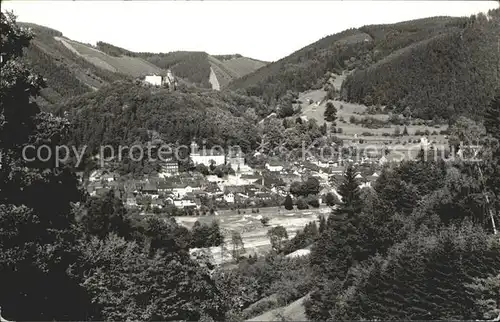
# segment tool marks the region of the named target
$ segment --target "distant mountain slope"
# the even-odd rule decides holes
[[[221,87],[225,87],[232,81],[253,72],[266,65],[267,63],[257,60],[250,58],[244,57],[238,54],[233,55],[229,55],[209,56],[209,61],[214,72],[218,80]]]
[[[160,54],[146,53],[139,53],[138,55],[145,58],[148,61],[162,68],[169,68],[176,74],[202,87],[211,88],[212,84],[209,80],[210,76],[210,68],[212,68],[220,86],[224,87],[232,81],[258,69],[267,63],[238,55],[225,55],[213,56],[203,52],[191,52],[179,51],[181,52],[164,53]]]
[[[142,77],[148,74],[159,74],[170,68],[175,76],[179,78],[182,84],[191,84],[202,87],[211,88],[209,80],[210,69],[212,66],[219,81],[222,86],[243,74],[255,70],[245,61],[253,61],[249,58],[238,57],[240,64],[231,63],[236,72],[225,66],[225,62],[220,61],[204,52],[176,52],[155,54],[151,53],[137,53],[103,42],[97,42],[96,46],[81,43],[66,37],[59,31],[46,27],[30,23],[18,23],[22,26],[32,28],[35,36],[26,52],[25,59],[35,72],[46,78],[48,87],[43,90],[39,100],[42,105],[48,105],[56,103],[64,99],[98,89],[112,82]],[[221,58],[227,60],[234,56],[229,55]],[[258,69],[260,63],[253,65]]]
[[[238,77],[242,77],[257,70],[262,67],[263,67],[268,63],[250,58],[244,57],[236,57],[228,60],[222,60],[222,63],[229,69],[235,72]]]
[[[216,90],[220,90],[220,84],[218,80],[218,78],[214,70],[214,68],[210,67],[210,72],[209,81],[212,87],[212,89]]]
[[[55,37],[55,39],[61,42],[70,50],[98,67],[115,73],[119,73],[135,77],[143,77],[152,74],[158,74],[162,73],[162,69],[146,61],[139,57],[125,56],[112,56],[105,53],[96,48],[67,39],[59,37]]]
[[[230,69],[221,61],[212,56],[208,56],[208,60],[213,71],[214,75],[217,79],[218,83],[221,87],[225,87],[230,81],[239,77],[237,73]]]
[[[60,101],[61,99],[84,93],[101,87],[112,82],[129,78],[127,75],[116,72],[112,72],[98,67],[81,56],[73,52],[60,41],[55,39],[63,37],[62,33],[53,29],[29,23],[19,23],[25,27],[30,27],[34,31],[35,36],[30,45],[26,50],[25,60],[33,69],[37,73],[43,75],[47,83],[47,88],[43,89],[40,98],[42,104],[52,104]]]
[[[491,18],[489,22],[484,16],[477,18],[434,17],[386,25],[373,25],[344,31],[324,38],[276,62],[267,65],[250,74],[233,81],[228,85],[229,89],[243,89],[250,95],[262,97],[265,102],[273,105],[288,91],[304,92],[310,89],[320,89],[326,84],[331,72],[339,74],[346,70],[352,71],[353,75],[347,78],[343,88],[343,98],[353,102],[369,104],[378,103],[395,105],[399,110],[409,106],[416,110],[423,109],[415,115],[428,118],[436,116],[449,117],[450,113],[442,113],[450,106],[456,105],[453,110],[459,113],[472,110],[478,105],[484,103],[499,80],[492,77],[498,68],[493,57],[499,49],[492,50],[498,35],[498,18]],[[440,94],[442,98],[438,103],[431,98]],[[479,93],[484,83],[484,93]],[[459,75],[459,81],[451,75]]]
[[[449,119],[461,113],[479,118],[483,109],[490,101],[499,87],[500,52],[498,48],[498,42],[500,38],[500,16],[498,10],[490,13],[490,17],[479,15],[466,21],[458,28],[409,45],[393,52],[387,50],[388,55],[366,69],[357,71],[347,77],[342,89],[342,96],[345,100],[367,104],[383,104],[394,108],[399,112],[408,109],[412,116],[428,119],[433,118]],[[384,38],[384,27],[373,26],[367,27],[376,38]]]
[[[254,72],[234,81],[228,85],[228,89],[245,89],[249,95],[261,96],[270,104],[289,90],[300,91],[304,91],[314,86],[320,78],[324,76],[327,71],[336,71],[340,73],[342,69],[347,68],[342,61],[349,60],[355,53],[364,51],[370,46],[366,44],[365,39],[370,40],[369,36],[356,29],[351,29],[337,34],[326,37],[310,45],[305,47],[286,57],[276,62],[268,64]]]
[[[208,59],[209,55],[204,52],[198,52],[176,51],[177,52],[163,53],[133,53],[141,57],[152,64],[163,69],[171,69],[174,74],[189,81],[198,86],[206,88],[212,88],[209,82],[210,68],[210,64]]]

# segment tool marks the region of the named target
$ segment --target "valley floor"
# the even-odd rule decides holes
[[[211,216],[183,217],[175,217],[178,223],[188,228],[192,228],[193,224],[197,221],[201,223],[211,223],[214,219],[218,220],[222,231],[225,237],[227,252],[222,261],[221,256],[220,247],[212,247],[211,250],[215,262],[219,263],[233,260],[229,252],[232,248],[231,239],[231,231],[237,231],[241,234],[246,252],[246,254],[261,254],[270,250],[270,241],[267,233],[270,228],[280,225],[284,227],[287,231],[289,239],[294,237],[297,230],[303,229],[305,225],[312,221],[317,221],[320,214],[323,214],[326,218],[331,211],[331,207],[323,206],[317,209],[295,210],[288,210],[276,207],[261,208],[259,213],[251,213],[248,209],[246,213],[228,210],[220,211],[217,215]],[[259,221],[263,217],[268,217],[270,220],[266,227]]]

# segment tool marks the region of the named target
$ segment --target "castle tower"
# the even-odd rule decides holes
[[[199,155],[198,148],[198,144],[194,141],[193,140],[190,146],[190,149],[191,155]]]

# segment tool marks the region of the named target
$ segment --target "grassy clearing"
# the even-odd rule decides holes
[[[239,57],[228,60],[222,61],[222,64],[226,66],[229,69],[233,71],[240,77],[248,74],[253,72],[258,69],[266,65],[266,63],[264,62],[245,57]]]
[[[140,58],[127,56],[115,57],[108,55],[101,51],[83,44],[71,40],[59,38],[59,40],[69,49],[87,60],[96,66],[103,69],[128,75],[135,77],[140,77],[149,74],[161,73],[161,69]]]

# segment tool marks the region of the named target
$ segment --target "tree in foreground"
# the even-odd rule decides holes
[[[488,107],[485,112],[484,119],[484,126],[487,132],[500,141],[500,93],[492,101]]]
[[[54,155],[45,162],[35,159],[30,161],[22,156],[23,148],[31,143],[37,147],[45,144],[53,154],[57,145],[64,144],[69,130],[69,124],[66,120],[41,112],[39,108],[31,99],[37,95],[44,84],[42,78],[35,75],[22,64],[22,51],[28,45],[32,37],[30,32],[19,27],[16,23],[13,14],[1,12],[0,17],[0,25],[2,32],[0,47],[2,54],[0,92],[0,151],[2,155],[0,174],[0,303],[4,317],[13,320],[77,320],[89,318],[89,302],[85,293],[71,273],[71,267],[77,260],[79,254],[76,244],[77,234],[73,228],[75,224],[71,203],[83,200],[76,178],[65,165],[56,166]],[[26,155],[30,158],[34,155]]]
[[[102,239],[106,237],[109,233],[113,232],[125,238],[129,236],[130,230],[130,224],[126,216],[126,210],[121,200],[114,196],[114,191],[111,190],[105,195],[101,197],[90,197],[86,202],[78,221],[83,228],[85,233]]]
[[[493,195],[496,201],[493,205],[496,210],[500,209],[500,93],[492,101],[488,107],[485,114],[484,125],[486,131],[494,140],[492,148],[492,159],[488,163],[488,167],[485,172],[484,175],[486,179],[486,185]],[[497,221],[499,227],[500,225],[500,219],[497,215]],[[500,227],[496,228],[500,230]]]
[[[361,260],[365,255],[363,249],[363,238],[361,228],[361,213],[363,204],[361,199],[357,180],[356,179],[356,169],[352,166],[348,166],[344,175],[343,181],[339,188],[338,192],[342,198],[341,202],[328,218],[326,228],[321,234],[317,242],[313,247],[311,253],[311,263],[316,269],[319,274],[332,280],[336,278],[343,279],[349,267],[357,260]]]
[[[493,275],[483,278],[475,278],[473,282],[465,285],[469,292],[471,297],[475,299],[475,307],[478,312],[483,312],[483,318],[489,320],[500,319],[500,274]]]
[[[473,320],[498,317],[498,281],[496,277],[500,269],[500,242],[479,227],[469,224],[465,224],[459,227],[449,227],[436,232],[421,230],[414,233],[406,240],[394,246],[385,258],[377,257],[362,265],[356,265],[351,270],[346,284],[353,285],[352,289],[345,289],[340,292],[326,294],[322,296],[335,299],[336,309],[330,309],[326,316],[309,315],[311,319],[353,320],[374,319],[397,320]],[[325,300],[319,300],[315,305],[321,305]]]
[[[338,192],[342,199],[340,204],[338,208],[334,212],[335,217],[343,217],[352,218],[361,211],[363,204],[360,197],[360,193],[359,184],[356,178],[357,173],[355,167],[351,165],[349,165],[346,170],[342,184],[339,187]]]
[[[153,251],[134,242],[129,242],[112,234],[105,241],[94,237],[91,242],[85,245],[81,262],[85,277],[82,283],[92,297],[92,301],[98,304],[100,308],[102,319],[107,320],[139,320],[143,321],[160,320],[186,320],[191,321],[204,319],[223,320],[227,307],[225,307],[226,300],[206,271],[200,268],[196,262],[190,259],[188,253],[161,251]]]
[[[0,40],[2,55],[0,89],[0,150],[2,157],[0,171],[0,301],[2,316],[10,320],[38,321],[45,320],[196,320],[208,319],[223,320],[226,309],[226,301],[207,272],[188,257],[187,242],[179,235],[182,230],[158,220],[140,221],[147,227],[135,228],[131,242],[116,236],[115,232],[121,232],[124,216],[123,205],[109,196],[107,201],[91,199],[86,203],[75,176],[64,164],[58,166],[52,156],[45,161],[23,158],[22,149],[29,144],[47,146],[53,156],[57,145],[65,144],[70,125],[68,121],[40,111],[33,100],[44,83],[21,63],[22,49],[29,44],[31,35],[17,26],[13,15],[0,13],[2,36]],[[207,232],[208,240],[216,245],[223,241],[218,225],[214,223]],[[82,221],[76,222],[74,203],[85,206]],[[96,226],[91,222],[97,218]]]

